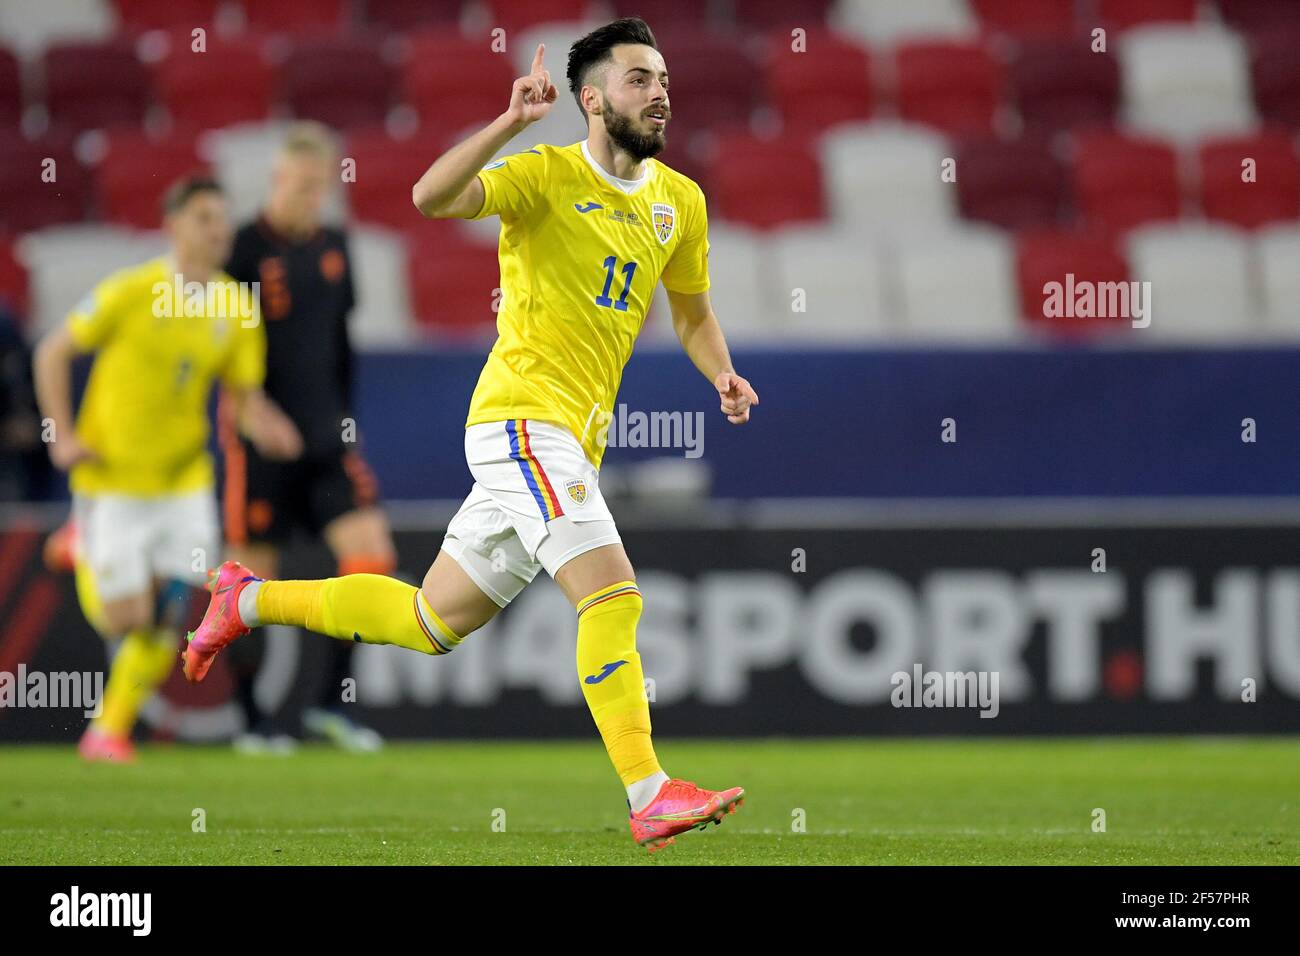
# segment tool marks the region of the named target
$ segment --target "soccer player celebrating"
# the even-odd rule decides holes
[[[709,297],[705,198],[696,184],[652,158],[663,149],[670,112],[666,64],[646,23],[633,17],[615,21],[578,40],[569,51],[568,84],[588,122],[587,140],[565,147],[540,146],[483,166],[510,140],[549,112],[558,95],[538,47],[530,74],[515,81],[506,112],[439,158],[413,188],[413,202],[426,217],[500,218],[501,304],[497,336],[471,401],[465,436],[465,455],[475,481],[420,589],[380,576],[356,575],[311,582],[261,581],[233,562],[221,567],[208,612],[186,651],[185,675],[199,681],[221,648],[260,623],[293,623],[345,640],[396,644],[432,654],[448,653],[513,599],[544,567],[577,609],[577,668],[583,693],[628,796],[632,835],[652,851],[671,842],[675,834],[720,820],[739,805],[744,790],[709,791],[663,773],[652,745],[649,710],[635,637],[643,599],[596,479],[620,378],[658,282],[667,289],[675,330],[688,356],[715,388],[727,421],[742,425],[759,399],[746,380],[736,374]]]
[[[175,184],[164,199],[165,225],[171,241],[171,254],[108,276],[74,309],[65,325],[50,332],[39,344],[33,366],[41,413],[54,425],[49,452],[56,467],[69,471],[77,533],[77,591],[88,621],[108,639],[122,639],[113,660],[101,712],[83,735],[78,751],[88,760],[132,760],[130,732],[141,706],[166,678],[176,660],[190,587],[202,584],[219,546],[212,463],[206,448],[209,431],[207,405],[213,382],[219,378],[235,397],[238,418],[251,439],[269,456],[294,457],[302,442],[292,423],[262,393],[265,345],[257,307],[220,268],[230,247],[231,229],[225,198],[215,180],[192,176]],[[95,354],[74,427],[71,365],[77,353]]]
[[[344,232],[321,224],[321,209],[339,175],[334,145],[325,126],[301,122],[291,127],[276,155],[269,197],[259,218],[237,231],[227,272],[240,282],[260,282],[262,314],[266,321],[267,355],[266,393],[289,415],[305,439],[304,455],[291,463],[268,460],[230,428],[223,429],[226,474],[224,497],[227,541],[231,556],[264,577],[277,577],[280,549],[296,528],[323,538],[337,560],[340,574],[364,573],[391,574],[396,570],[396,554],[384,514],[377,506],[375,479],[351,440],[356,431],[351,416],[352,357],[346,320],[355,303],[351,263]],[[318,705],[303,711],[303,728],[350,750],[375,750],[383,743],[374,731],[356,724],[342,712],[341,687],[350,672],[353,642],[333,644]],[[267,720],[256,705],[252,688],[261,650],[260,642],[242,642],[232,653],[239,700],[244,710],[248,732],[236,740],[239,748],[252,751],[284,749],[284,742],[267,731]]]

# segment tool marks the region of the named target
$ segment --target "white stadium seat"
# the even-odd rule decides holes
[[[902,237],[893,250],[904,335],[926,339],[951,341],[996,340],[1015,337],[1019,326],[1017,299],[1014,280],[1014,256],[1009,239],[997,230],[973,227]]]
[[[849,341],[858,340],[878,340],[896,332],[891,322],[884,272],[875,238],[858,232],[819,228],[779,231],[767,244],[773,288],[766,316],[776,337],[787,340]]]
[[[1249,246],[1244,233],[1232,227],[1199,223],[1148,226],[1129,235],[1127,251],[1131,280],[1150,283],[1151,327],[1135,330],[1135,334],[1170,340],[1211,342],[1249,337],[1258,331],[1257,310],[1251,284]]]
[[[709,230],[709,253],[710,295],[713,307],[728,339],[761,343],[771,335],[764,316],[773,295],[769,288],[768,263],[765,244],[759,234],[743,227],[712,221]],[[677,340],[672,326],[670,306],[661,283],[656,289],[639,340],[642,344],[675,344]]]
[[[852,231],[875,230],[891,233],[915,229],[927,230],[956,220],[955,184],[941,181],[942,162],[954,152],[945,137],[924,127],[904,123],[880,122],[845,126],[823,138],[820,147],[829,214],[833,220]]]
[[[407,276],[407,255],[405,242],[400,234],[384,228],[367,226],[353,226],[349,231],[349,251],[353,264],[354,290],[358,302],[349,322],[350,339],[357,348],[399,348],[416,337]]]
[[[1286,224],[1267,229],[1257,234],[1255,242],[1255,259],[1260,285],[1259,291],[1262,316],[1267,333],[1293,338],[1300,335],[1300,234],[1300,224]]]
[[[889,44],[906,40],[964,38],[977,33],[977,22],[965,0],[840,0],[831,12],[830,19],[832,26],[844,33],[857,36],[872,44]]]
[[[0,5],[0,43],[25,57],[36,58],[52,43],[107,40],[114,33],[117,17],[110,0],[1,0]]]
[[[1126,122],[1137,131],[1188,141],[1214,135],[1244,132],[1253,127],[1256,120],[1250,87],[1248,50],[1242,36],[1232,31],[1207,25],[1154,25],[1133,30],[1118,40],[1123,94],[1123,111]]]
[[[755,233],[745,228],[711,222],[709,233],[709,269],[711,285],[710,293],[714,308],[728,336],[737,340],[760,341],[768,334],[763,318],[774,294],[767,281],[770,274],[764,254],[763,243]],[[670,323],[665,301],[661,320]]]

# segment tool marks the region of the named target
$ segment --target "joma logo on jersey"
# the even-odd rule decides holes
[[[656,235],[661,244],[666,244],[672,236],[675,225],[675,209],[672,205],[663,203],[653,203],[652,208],[652,218]]]

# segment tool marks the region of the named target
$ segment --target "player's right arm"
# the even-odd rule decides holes
[[[474,218],[482,208],[487,195],[477,175],[494,155],[530,124],[544,117],[558,97],[558,92],[543,64],[544,45],[538,45],[529,74],[514,80],[509,107],[486,127],[450,149],[438,158],[414,186],[412,192],[412,202],[426,218]]]
[[[43,419],[52,424],[52,441],[48,442],[50,457],[55,467],[67,471],[80,461],[93,457],[93,453],[78,441],[75,433],[72,392],[72,364],[79,350],[66,326],[59,326],[42,338],[35,351],[33,361],[34,386],[37,400]]]
[[[42,416],[54,427],[48,453],[56,467],[67,471],[79,462],[94,457],[94,452],[81,443],[75,433],[72,381],[72,364],[78,354],[95,351],[104,346],[115,334],[124,311],[129,282],[120,272],[104,280],[73,309],[65,323],[46,334],[38,344],[33,357],[34,388]]]

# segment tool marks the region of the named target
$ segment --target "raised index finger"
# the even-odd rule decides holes
[[[534,57],[530,71],[531,75],[543,71],[543,64],[544,44],[539,44]]]

